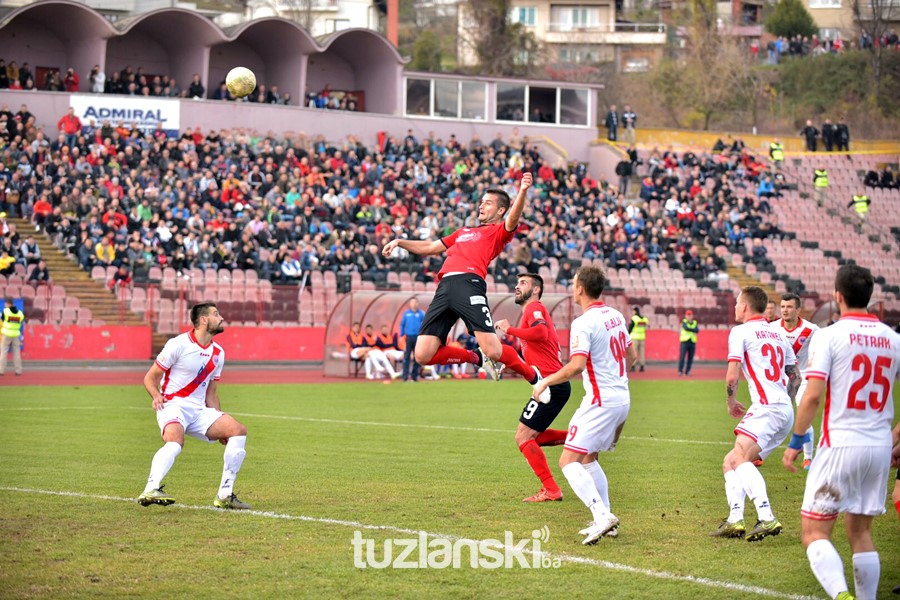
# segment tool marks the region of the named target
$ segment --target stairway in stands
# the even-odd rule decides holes
[[[734,281],[742,288],[746,286],[755,286],[760,287],[765,290],[771,300],[775,301],[777,305],[780,301],[780,295],[771,284],[766,284],[757,278],[747,272],[744,265],[737,265],[727,261],[727,266],[726,271],[730,279]],[[698,244],[699,254],[703,262],[712,253],[706,244]]]
[[[121,308],[113,294],[102,284],[92,280],[86,272],[63,252],[54,246],[46,234],[37,233],[34,238],[40,248],[42,258],[47,264],[53,284],[64,286],[67,296],[77,297],[81,305],[90,309],[94,319],[104,321],[108,324],[139,325],[144,324],[139,317],[125,308]],[[9,222],[14,223],[19,234],[23,239],[33,231],[34,227],[29,221],[19,218],[9,218]]]

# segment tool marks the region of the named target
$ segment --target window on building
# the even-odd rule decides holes
[[[535,26],[536,22],[536,7],[513,7],[510,11],[510,20],[514,23],[519,23],[526,26],[531,27]]]
[[[425,79],[407,79],[406,86],[406,115],[429,116],[431,112],[430,102],[431,94],[431,80]]]
[[[557,120],[557,88],[548,88],[529,86],[528,94],[529,102],[529,108],[528,121],[534,123],[555,123]]]
[[[579,125],[588,125],[588,91],[584,89],[563,89],[560,89],[560,102],[559,121],[562,124]]]
[[[842,5],[841,0],[810,0],[809,5],[810,9],[822,9],[841,8]]]
[[[497,119],[505,121],[525,121],[525,86],[505,84],[497,84]]]
[[[434,81],[434,116],[459,118],[459,86],[460,82],[456,80],[441,80],[439,79]]]
[[[477,82],[462,82],[462,86],[461,105],[462,111],[461,118],[468,119],[486,120],[486,84]]]
[[[569,31],[583,29],[598,29],[600,26],[600,7],[590,6],[551,5],[550,13],[551,29],[558,31]]]

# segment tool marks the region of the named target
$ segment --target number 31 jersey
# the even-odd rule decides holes
[[[633,344],[627,332],[624,318],[621,313],[601,302],[595,302],[587,307],[583,314],[572,322],[570,332],[570,356],[582,355],[587,357],[585,369],[582,374],[585,393],[581,406],[586,407],[593,405],[610,407],[630,404],[626,358],[626,349]]]
[[[790,345],[785,340],[781,333],[771,326],[763,317],[759,315],[731,329],[728,340],[728,361],[741,363],[743,373],[748,383],[752,403],[764,404],[792,404],[787,391],[788,380],[784,370],[786,366],[796,365],[796,357]]]
[[[809,359],[806,374],[807,379],[821,379],[827,381],[820,447],[873,446],[892,445],[891,427],[894,413],[892,389],[900,363],[900,336],[870,314],[844,314],[838,322],[817,332],[810,342]]]

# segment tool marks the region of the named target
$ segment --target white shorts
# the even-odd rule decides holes
[[[361,360],[361,357],[366,354],[369,349],[368,347],[357,347],[359,348],[354,348],[350,350],[350,357],[355,360]]]
[[[162,434],[169,423],[177,422],[181,424],[186,434],[205,442],[211,443],[215,442],[204,435],[209,429],[224,413],[218,410],[209,407],[183,404],[175,401],[168,401],[157,414],[157,420]]]
[[[891,446],[856,446],[852,447],[823,447],[818,449],[807,475],[805,491],[801,511],[802,518],[825,521],[837,519],[839,513],[849,513],[859,515],[876,516],[884,514],[888,480],[890,472]]]
[[[569,434],[565,443],[565,449],[584,455],[602,451],[611,451],[615,448],[616,432],[625,422],[629,413],[631,403],[623,405],[613,406],[582,406],[578,408],[569,422]]]
[[[752,404],[743,418],[734,430],[735,435],[742,434],[752,439],[761,448],[760,456],[763,460],[782,443],[792,431],[794,420],[794,408],[789,404]]]

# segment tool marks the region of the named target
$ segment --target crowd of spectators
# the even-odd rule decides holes
[[[898,179],[890,165],[885,165],[881,171],[869,170],[864,177],[864,182],[866,187],[886,189],[900,189],[900,179]]]
[[[790,37],[780,36],[767,42],[765,48],[765,56],[768,64],[775,65],[787,58],[824,55],[825,54],[837,54],[850,50],[871,50],[878,45],[884,48],[900,48],[900,40],[895,30],[888,30],[877,40],[873,40],[867,32],[862,32],[858,39],[843,40],[839,31],[833,38],[829,37],[822,39],[818,35],[806,36],[797,35]],[[760,43],[755,40],[751,43],[750,50],[755,59],[760,53]]]
[[[486,188],[503,186],[512,192],[525,169],[535,173],[532,199],[516,241],[491,267],[496,281],[514,285],[518,271],[558,265],[557,281],[568,282],[583,258],[598,259],[617,269],[644,269],[650,261],[666,261],[698,280],[720,278],[725,265],[717,254],[702,258],[699,244],[724,245],[741,252],[746,238],[764,239],[781,233],[769,205],[774,195],[757,195],[769,175],[761,161],[737,143],[712,154],[655,149],[639,160],[635,151],[630,158],[642,178],[639,203],[626,199],[615,184],[593,178],[582,163],[551,165],[525,137],[497,138],[487,144],[475,136],[466,144],[451,136],[447,141],[430,134],[420,140],[410,130],[405,137],[386,137],[380,145],[368,145],[351,135],[338,143],[302,134],[291,139],[239,129],[203,132],[189,127],[177,137],[107,124],[68,139],[62,132],[52,141],[36,128],[12,136],[0,155],[0,209],[29,216],[37,230],[44,231],[75,256],[86,271],[97,265],[124,267],[138,280],[146,279],[151,267],[171,267],[186,278],[193,269],[255,269],[261,278],[278,283],[294,283],[310,270],[357,271],[363,278],[385,286],[389,270],[408,270],[420,281],[430,281],[440,267],[440,256],[423,259],[400,252],[386,260],[379,251],[394,236],[426,239],[444,235],[463,225],[476,225],[477,205]],[[5,248],[21,259],[20,240],[6,237]]]

